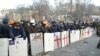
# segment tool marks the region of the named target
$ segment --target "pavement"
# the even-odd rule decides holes
[[[44,56],[100,56],[100,49],[97,49],[96,47],[98,42],[100,38],[100,37],[96,36],[96,34],[93,35],[93,36],[85,39],[81,41],[80,41],[70,44],[63,48],[56,49],[55,51],[51,52],[50,52],[46,55]]]

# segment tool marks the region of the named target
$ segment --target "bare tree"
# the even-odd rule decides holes
[[[89,5],[90,0],[86,1],[88,0],[82,0],[84,1],[78,0],[76,0],[76,10],[73,14],[73,15],[76,21],[78,19],[82,19],[82,17],[84,17],[86,13],[87,6]]]

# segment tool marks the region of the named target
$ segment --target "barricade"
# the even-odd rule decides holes
[[[54,49],[62,48],[61,47],[61,33],[59,32],[55,32],[54,35]]]
[[[88,38],[90,33],[88,26],[85,30],[85,38]]]
[[[31,52],[33,56],[43,52],[43,34],[41,33],[31,33],[30,36],[31,49]]]
[[[86,38],[91,37],[93,34],[93,29],[88,27],[85,29],[75,30],[69,31],[71,32],[67,31],[60,32],[48,33],[43,33],[45,34],[41,33],[31,33],[30,36],[31,50],[31,52],[33,56],[43,52],[54,51],[54,49],[56,49],[67,46],[69,43],[70,40],[70,43],[73,43],[77,41],[82,40]],[[12,39],[2,38],[0,38],[0,56],[8,56],[8,52],[9,54],[9,56],[28,56],[28,50],[27,39],[25,40],[22,38],[17,38],[17,36],[14,42]]]
[[[81,29],[80,32],[80,40],[83,40],[86,36],[85,37],[86,32],[85,34],[85,29]]]
[[[94,32],[92,28],[88,27],[84,29],[81,29],[80,32],[80,40],[83,40],[84,39],[92,36]]]
[[[69,44],[69,32],[68,31],[65,31],[61,32],[61,37],[62,47],[64,47]]]
[[[80,40],[80,31],[78,30],[72,30],[70,33],[70,43],[73,43]]]
[[[28,52],[27,47],[28,49],[27,44],[27,39],[25,40],[22,38],[16,38],[15,42],[14,40],[13,42],[10,38],[9,41],[9,56],[28,56]]]
[[[70,31],[70,43],[74,43],[75,41],[75,30],[71,30],[73,31]]]
[[[93,29],[89,27],[88,26],[85,30],[85,37],[87,38],[92,36],[93,34]]]
[[[89,32],[89,37],[90,37],[95,33],[93,28],[89,28],[90,34]]]
[[[0,38],[0,56],[8,56],[8,39],[6,38]]]
[[[53,51],[54,49],[54,33],[44,33],[44,52]]]
[[[68,46],[70,42],[69,41],[70,36],[69,35],[69,31],[66,32],[67,40],[67,44]]]
[[[78,41],[79,41],[80,35],[80,30],[75,30],[75,42]]]

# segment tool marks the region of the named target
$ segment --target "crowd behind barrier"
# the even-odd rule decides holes
[[[93,34],[93,28],[95,28],[94,23],[95,22],[90,23],[78,22],[77,24],[76,22],[72,23],[58,22],[52,21],[52,23],[48,23],[46,20],[40,23],[41,22],[36,23],[35,20],[31,20],[27,22],[28,21],[15,22],[12,20],[4,19],[2,24],[0,24],[0,56],[21,56],[36,55],[40,53],[44,53],[50,51],[54,51],[55,49],[62,48],[68,45],[69,44],[79,41],[92,36]]]

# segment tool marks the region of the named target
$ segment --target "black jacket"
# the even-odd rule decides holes
[[[0,38],[10,38],[9,33],[9,29],[8,31],[9,25],[8,24],[4,24],[0,26]]]

